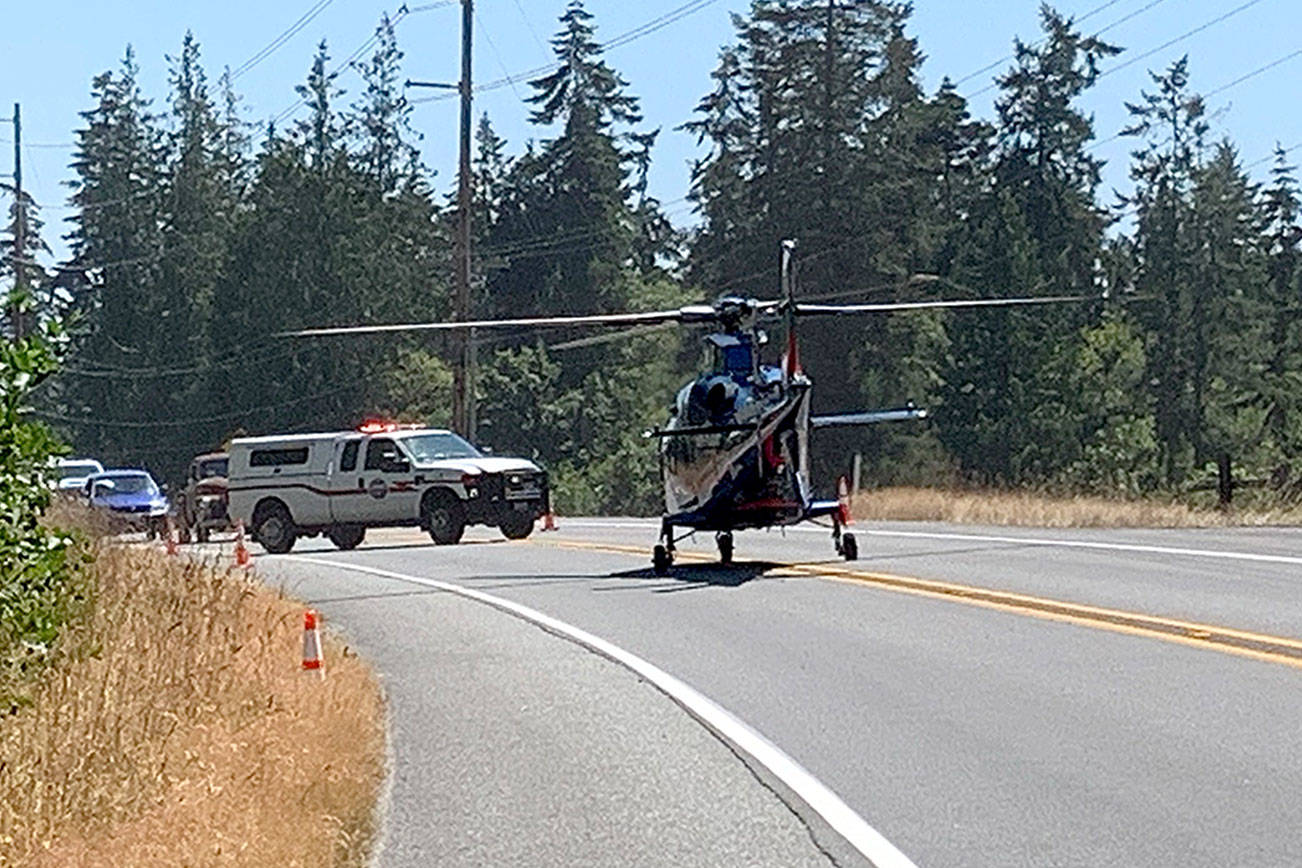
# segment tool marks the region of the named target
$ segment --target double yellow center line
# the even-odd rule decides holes
[[[1145,637],[1302,668],[1302,641],[1294,639],[1116,609],[1100,607],[968,585],[811,563],[793,563],[775,567],[766,574],[778,576],[809,576],[872,586],[892,591],[954,602],[1098,629]],[[540,544],[562,548],[634,555],[646,559],[646,548],[612,544],[551,540]],[[681,551],[676,555],[679,559],[702,562],[714,561],[711,556]]]

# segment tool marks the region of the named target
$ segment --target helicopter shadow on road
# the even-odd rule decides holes
[[[666,575],[659,575],[650,567],[610,573],[610,578],[627,579],[660,580],[660,584],[652,586],[642,584],[626,586],[610,586],[594,589],[600,591],[631,590],[649,590],[654,593],[671,593],[709,588],[737,588],[752,581],[768,578],[767,572],[783,568],[782,564],[766,561],[742,561],[729,564],[703,562],[674,565]]]

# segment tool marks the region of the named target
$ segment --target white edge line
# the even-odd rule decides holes
[[[852,847],[878,868],[916,868],[915,864],[810,772],[757,731],[705,695],[646,660],[606,640],[533,609],[509,600],[456,584],[369,567],[303,556],[290,556],[284,560],[363,573],[425,586],[478,601],[540,626],[588,648],[629,669],[649,682],[705,725],[773,774]]]
[[[1181,556],[1214,559],[1297,565],[1302,565],[1302,557],[1233,551],[1207,550],[1139,544],[1072,540],[913,531],[878,530],[856,525],[851,527],[855,533],[874,536],[1005,543],[1036,546],[1074,548]],[[651,524],[631,522],[611,522],[570,520],[575,527],[586,528],[628,529],[655,526]],[[794,526],[785,530],[810,533],[827,533],[821,528]]]

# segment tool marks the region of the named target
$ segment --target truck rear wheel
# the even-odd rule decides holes
[[[500,530],[507,539],[514,540],[526,539],[533,531],[535,522],[531,514],[523,512],[511,511],[504,515],[499,525]]]
[[[266,551],[273,554],[283,554],[292,550],[297,538],[297,532],[287,508],[278,502],[262,504],[255,513],[253,531],[255,538]]]
[[[466,518],[464,506],[452,495],[446,493],[428,498],[423,505],[423,513],[424,525],[435,543],[441,545],[453,545],[459,542],[465,530]]]
[[[365,538],[366,528],[361,525],[337,525],[332,527],[327,531],[327,535],[333,544],[340,550],[348,550],[355,549]]]

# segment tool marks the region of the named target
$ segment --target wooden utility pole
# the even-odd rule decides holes
[[[26,281],[24,256],[26,248],[25,205],[23,198],[21,150],[21,121],[20,104],[15,102],[12,122],[14,135],[14,161],[15,225],[12,255],[15,279],[14,290],[15,295],[10,312],[10,317],[14,339],[19,340],[25,336],[26,330],[20,300]]]
[[[473,0],[462,0],[462,42],[460,92],[460,152],[458,194],[458,218],[456,255],[456,319],[470,321],[471,237],[472,182],[471,169],[472,74],[472,54]],[[457,361],[454,371],[454,390],[453,411],[455,428],[473,443],[476,437],[474,381],[473,334],[458,330],[456,343]]]
[[[472,175],[471,171],[472,59],[474,13],[472,0],[461,0],[462,16],[461,77],[458,84],[407,80],[407,86],[455,89],[460,92],[460,146],[457,225],[454,246],[454,321],[470,321]],[[474,392],[474,366],[475,358],[473,333],[454,331],[451,338],[454,356],[452,410],[453,428],[473,442],[476,434],[476,418]]]

